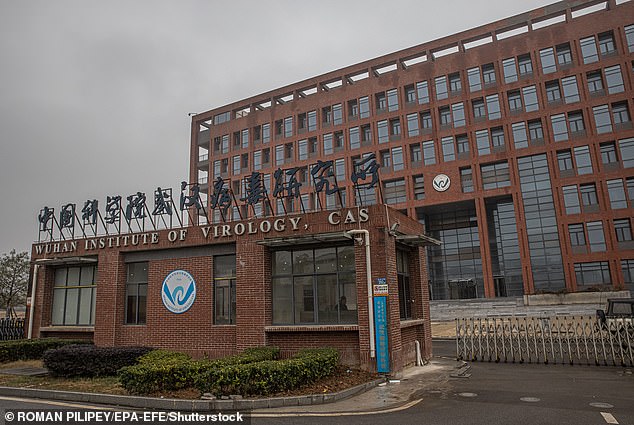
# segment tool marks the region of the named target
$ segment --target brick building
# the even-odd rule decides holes
[[[205,193],[212,193],[218,177],[226,180],[238,197],[244,189],[243,181],[254,169],[262,174],[269,186],[277,169],[297,168],[303,186],[300,199],[277,200],[273,211],[322,208],[312,193],[310,171],[317,159],[331,160],[342,196],[326,199],[327,209],[384,202],[425,224],[427,233],[444,243],[428,249],[429,286],[433,300],[515,296],[541,293],[634,288],[634,244],[631,237],[634,202],[634,133],[631,116],[633,103],[634,2],[610,1],[565,1],[350,66],[196,115],[192,121],[190,179],[206,186]],[[350,177],[372,153],[380,163],[381,185],[379,190],[356,190]],[[233,214],[248,213],[235,206]]]

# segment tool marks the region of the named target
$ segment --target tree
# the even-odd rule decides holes
[[[15,248],[8,254],[3,254],[0,260],[0,302],[6,309],[6,313],[7,317],[12,314],[14,306],[25,303],[28,284],[28,279],[30,264],[29,256],[27,252],[16,253]]]

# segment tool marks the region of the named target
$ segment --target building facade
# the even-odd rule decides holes
[[[631,238],[634,207],[634,131],[632,124],[634,69],[634,2],[610,0],[606,1],[564,1],[351,66],[196,115],[192,119],[190,180],[199,182],[208,203],[213,203],[219,182],[232,190],[236,200],[243,199],[248,179],[256,172],[270,194],[279,173],[288,181],[289,170],[301,185],[295,196],[273,196],[273,202],[248,208],[236,201],[225,215],[211,209],[211,222],[296,211],[315,211],[385,203],[425,225],[428,234],[444,243],[427,249],[428,284],[432,299],[458,299],[606,289],[634,289],[634,243]],[[315,167],[327,161],[339,192],[322,197],[315,195]],[[360,190],[355,179],[374,158],[380,167],[380,185]]]

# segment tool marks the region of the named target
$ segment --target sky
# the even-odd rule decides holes
[[[266,0],[256,1],[140,0],[136,1],[0,0],[0,253],[29,250],[38,235],[37,213],[45,206],[58,209],[70,201],[81,207],[86,199],[98,199],[102,208],[108,195],[128,196],[139,191],[148,193],[149,204],[155,187],[172,187],[177,194],[180,182],[187,179],[191,120],[187,113],[206,111],[292,83],[549,4],[550,0],[412,0],[348,0],[338,1]]]

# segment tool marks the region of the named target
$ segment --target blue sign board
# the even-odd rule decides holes
[[[170,273],[164,280],[162,288],[162,300],[164,305],[170,312],[178,314],[186,312],[191,307],[195,300],[196,296],[196,287],[194,279],[191,274],[183,270],[177,270]]]
[[[387,317],[387,297],[383,296],[376,296],[373,298],[374,304],[374,317],[376,346],[376,351],[377,373],[389,373],[389,351],[388,340]]]

